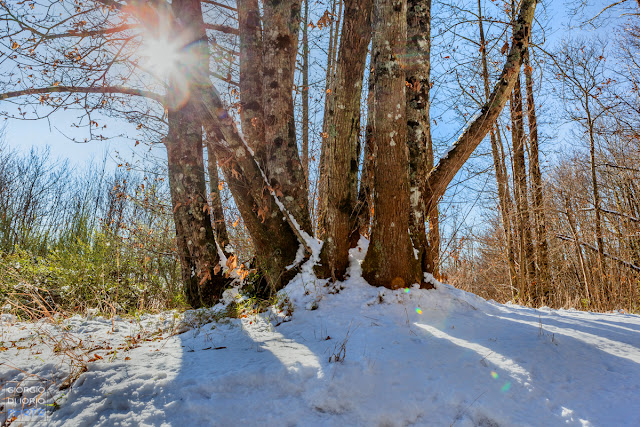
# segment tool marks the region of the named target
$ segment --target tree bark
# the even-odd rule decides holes
[[[309,184],[309,54],[308,31],[308,26],[309,22],[308,18],[309,8],[309,0],[304,0],[303,35],[303,53],[302,76],[303,81],[302,96],[302,167],[305,175],[307,188]]]
[[[169,110],[168,116],[170,131],[165,141],[168,157],[168,171],[176,233],[178,252],[187,301],[194,308],[213,305],[222,294],[227,280],[219,273],[219,257],[208,210],[202,148],[202,128],[200,120],[194,120],[196,110],[190,100],[186,105],[176,110]]]
[[[512,91],[522,63],[524,51],[528,45],[532,22],[537,4],[537,0],[523,0],[520,7],[519,15],[514,27],[512,44],[504,67],[500,77],[494,88],[492,93],[477,117],[469,126],[447,153],[429,173],[425,188],[426,211],[430,211],[444,194],[448,185],[459,170],[493,126],[497,118],[503,109]]]
[[[194,55],[194,61],[184,61],[190,68],[183,73],[191,77],[191,93],[196,94],[198,102],[194,117],[200,117],[208,136],[209,149],[214,150],[220,166],[255,246],[259,266],[272,292],[282,288],[295,274],[295,269],[291,268],[300,244],[305,242],[304,238],[295,227],[294,220],[286,210],[282,211],[278,205],[276,192],[266,181],[266,175],[260,167],[251,149],[240,134],[231,115],[227,111],[208,75],[208,56],[205,31],[199,0],[175,0],[172,4],[175,15],[191,36],[194,41],[188,44],[190,48],[189,53]]]
[[[538,286],[538,294],[542,299],[540,303],[544,304],[551,296],[551,278],[549,270],[548,241],[547,242],[546,222],[542,181],[539,159],[539,144],[536,111],[533,90],[532,68],[529,59],[529,49],[526,49],[524,59],[524,64],[527,99],[527,109],[529,129],[530,154],[529,163],[529,171],[531,183],[536,235],[536,245],[537,265],[539,273],[537,284]]]
[[[270,186],[283,194],[281,201],[297,222],[302,230],[311,233],[311,224],[309,214],[306,180],[298,151],[294,117],[294,107],[292,91],[295,71],[301,8],[301,0],[265,0],[263,28],[264,100],[265,134],[267,157],[265,170]]]
[[[516,211],[517,234],[520,246],[520,260],[521,298],[526,299],[532,298],[536,299],[535,288],[536,275],[528,203],[528,191],[526,174],[525,151],[525,140],[523,122],[523,108],[520,82],[520,78],[518,74],[511,99],[511,110],[513,157],[513,175]]]
[[[364,278],[372,285],[396,289],[422,282],[420,275],[420,267],[415,258],[409,234],[409,155],[406,140],[406,110],[405,75],[401,62],[406,51],[407,7],[406,0],[374,0],[374,19],[375,25],[373,50],[375,113],[374,133],[377,150],[377,167],[374,175],[375,207],[370,245],[362,266]]]
[[[210,208],[210,214],[213,224],[216,241],[220,248],[227,257],[230,256],[233,251],[229,249],[230,241],[226,225],[219,184],[218,170],[217,161],[214,150],[207,149],[207,160],[209,180],[209,196],[211,201]]]
[[[332,96],[327,98],[328,106],[325,117],[325,130],[327,136],[323,143],[326,145],[324,178],[326,195],[321,199],[323,216],[320,227],[324,232],[324,243],[321,253],[320,264],[315,271],[321,277],[342,280],[349,264],[348,253],[350,245],[350,235],[356,221],[356,207],[358,192],[358,160],[360,125],[360,102],[362,94],[362,85],[368,45],[371,37],[371,13],[373,0],[345,0],[345,10]]]
[[[410,233],[414,248],[418,251],[418,258],[423,272],[433,274],[437,267],[437,255],[439,251],[438,239],[433,239],[436,234],[438,217],[437,204],[429,214],[429,241],[425,229],[426,212],[423,188],[429,171],[433,166],[433,154],[431,139],[429,110],[430,104],[429,94],[430,86],[430,58],[431,0],[407,0],[407,62],[405,66],[406,78],[406,107],[407,141],[409,152],[410,178]]]
[[[240,48],[240,56],[239,60],[240,74],[239,84],[241,109],[240,114],[242,131],[246,141],[253,151],[259,164],[264,168],[267,162],[267,150],[265,138],[263,82],[263,53],[262,30],[258,0],[238,0],[238,12]]]

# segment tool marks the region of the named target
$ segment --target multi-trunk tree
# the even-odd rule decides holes
[[[221,295],[225,282],[219,263],[218,246],[227,247],[220,231],[217,246],[206,189],[202,144],[205,139],[210,156],[210,176],[217,161],[251,237],[267,290],[279,290],[295,273],[295,260],[300,248],[309,253],[311,228],[307,191],[307,175],[299,154],[294,119],[293,90],[299,32],[301,3],[297,0],[275,1],[239,0],[237,6],[238,29],[216,23],[197,0],[129,4],[100,0],[76,7],[76,14],[52,13],[37,24],[26,7],[2,4],[8,46],[7,59],[20,67],[22,77],[14,73],[2,83],[12,90],[0,95],[0,99],[24,97],[31,105],[42,104],[53,108],[80,107],[88,113],[108,107],[133,121],[146,115],[169,131],[164,141],[168,151],[170,180],[179,254],[190,301],[194,306],[211,303]],[[336,24],[332,40],[341,47],[330,68],[332,96],[328,97],[323,160],[328,177],[323,208],[325,245],[320,268],[325,276],[343,277],[349,249],[365,226],[357,219],[360,202],[358,183],[360,100],[368,40],[373,35],[370,110],[361,190],[374,205],[370,246],[362,270],[371,284],[395,288],[423,281],[421,271],[435,268],[425,249],[425,224],[451,180],[492,127],[513,89],[527,48],[536,0],[523,0],[504,69],[480,113],[439,163],[429,171],[428,112],[428,37],[421,33],[428,28],[429,10],[423,3],[403,0],[374,0],[371,7],[367,2],[346,2],[341,35]],[[211,52],[220,45],[206,31],[239,37],[239,105],[226,105],[212,81]],[[142,67],[139,48],[147,38],[163,36],[168,41],[179,41],[174,51],[167,45],[168,76],[161,77]],[[132,102],[133,97],[152,99],[160,104],[160,109]],[[419,163],[409,163],[409,145],[418,150]],[[407,63],[407,49],[420,57],[414,64]],[[370,6],[373,10],[372,30],[368,30]],[[135,106],[143,113],[129,114]],[[241,131],[235,122],[238,114]]]

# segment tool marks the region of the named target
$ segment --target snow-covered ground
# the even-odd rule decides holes
[[[442,284],[430,291],[414,288],[395,291],[370,287],[359,275],[363,250],[354,250],[350,279],[330,286],[312,276],[310,265],[284,291],[295,307],[291,317],[275,311],[238,319],[224,319],[188,329],[171,313],[144,317],[137,321],[74,317],[57,325],[18,323],[8,315],[3,316],[0,344],[0,377],[5,395],[9,381],[22,380],[24,384],[46,384],[42,399],[46,401],[44,413],[51,426],[142,425],[206,426],[210,425],[303,426],[424,426],[552,426],[557,425],[640,426],[640,317],[626,314],[598,314],[560,310],[538,310],[491,302]],[[79,376],[70,388],[59,389],[72,372]],[[80,372],[80,361],[89,359],[87,372]],[[0,423],[4,422],[9,404],[5,401]]]

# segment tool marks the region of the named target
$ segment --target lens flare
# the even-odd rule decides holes
[[[409,292],[410,294],[410,289],[409,288],[405,288],[404,291],[404,292],[408,294]]]
[[[174,40],[170,40],[164,37],[158,38],[146,37],[141,47],[140,54],[143,60],[144,69],[147,69],[158,77],[164,79],[170,77],[177,72],[177,67],[183,58],[180,57],[181,51],[181,46]]]
[[[497,379],[499,375],[498,374],[497,372],[493,371],[491,373],[492,378]]]
[[[422,312],[421,308],[416,308],[416,313],[418,314],[422,314]]]
[[[501,391],[504,392],[508,392],[511,387],[511,382],[507,382],[502,386]]]

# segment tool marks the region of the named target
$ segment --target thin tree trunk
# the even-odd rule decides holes
[[[595,140],[595,135],[594,122],[591,116],[589,97],[588,93],[585,97],[585,108],[587,115],[587,119],[590,148],[590,169],[592,184],[595,220],[594,224],[596,245],[598,257],[598,261],[599,275],[602,281],[603,303],[609,298],[609,283],[605,258],[605,251],[602,230],[601,207],[601,201],[599,191],[599,186],[597,178],[596,163]]]
[[[429,241],[425,229],[426,212],[423,189],[427,174],[433,166],[433,153],[431,139],[429,110],[430,104],[429,96],[430,84],[430,56],[431,0],[407,0],[407,58],[411,59],[405,67],[406,77],[406,107],[407,141],[409,152],[410,178],[410,233],[414,248],[418,251],[418,257],[423,273],[434,274],[437,268],[437,255],[439,251],[439,239],[435,239],[438,229],[437,222],[438,214],[436,205],[429,214]]]
[[[309,178],[309,62],[308,25],[309,0],[304,0],[303,34],[303,54],[302,77],[303,81],[302,96],[302,165],[306,180],[307,186],[308,188]]]
[[[301,0],[265,0],[264,5],[263,35],[264,97],[265,135],[267,154],[265,172],[272,188],[283,194],[281,201],[285,207],[293,216],[302,230],[311,234],[311,224],[309,215],[306,179],[298,151],[294,115],[294,106],[292,90],[294,81],[300,21]]]
[[[498,197],[506,245],[506,257],[509,268],[510,282],[512,287],[519,288],[519,283],[515,261],[515,255],[511,225],[511,213],[512,208],[506,171],[502,142],[500,136],[500,132],[496,124],[495,128],[491,128],[490,135],[491,146],[498,191]],[[490,94],[485,35],[484,33],[482,13],[481,0],[478,0],[478,6],[479,28],[482,57],[482,71],[485,95],[485,100],[489,99]]]
[[[324,218],[325,214],[324,209],[326,205],[328,180],[327,169],[327,141],[329,134],[326,128],[328,123],[326,119],[323,122],[321,146],[321,151],[319,167],[318,186],[318,201],[317,218],[318,222],[317,235],[320,239],[324,239],[325,231],[322,226],[324,222]],[[334,95],[334,88],[333,84],[334,78],[334,64],[336,60],[337,50],[337,31],[334,32],[334,27],[337,27],[338,22],[335,18],[336,8],[336,2],[342,0],[333,0],[332,3],[329,46],[327,56],[327,66],[325,80],[325,93],[324,118],[328,117],[328,112],[331,101]]]
[[[373,72],[371,71],[369,75],[367,105],[367,122],[365,132],[362,170],[358,194],[357,215],[357,220],[351,235],[354,236],[350,239],[352,242],[361,235],[369,237],[369,231],[371,219],[371,210],[373,207],[373,182],[376,152],[373,133],[374,123],[374,107]]]
[[[406,0],[375,0],[374,9],[374,48],[373,52],[375,113],[374,133],[377,150],[377,167],[374,175],[375,207],[370,245],[362,266],[364,279],[373,285],[397,289],[416,283],[421,283],[420,267],[415,258],[409,234],[409,163],[407,142],[405,79],[405,74],[402,65],[406,46],[407,24],[406,20],[407,6]]]
[[[231,255],[232,252],[224,215],[224,211],[220,192],[217,161],[214,150],[208,149],[207,153],[209,181],[209,195],[211,200],[210,211],[210,215],[213,221],[216,241],[220,248],[227,257]]]
[[[326,195],[321,199],[323,216],[320,227],[324,232],[324,243],[321,254],[321,263],[316,270],[321,277],[343,278],[348,266],[349,237],[356,221],[356,207],[358,192],[358,160],[360,125],[360,102],[362,94],[362,84],[369,42],[371,35],[371,13],[373,0],[345,0],[345,12],[334,82],[335,92],[327,99],[329,103],[324,120],[327,136],[323,143],[326,147],[325,165]]]
[[[537,282],[538,288],[538,294],[542,299],[539,303],[545,303],[551,296],[548,247],[542,180],[539,159],[539,145],[536,110],[535,106],[533,90],[532,68],[529,59],[529,49],[526,49],[524,57],[524,66],[526,83],[530,149],[529,170],[533,195],[533,206],[536,229],[536,241],[537,265],[539,273]]]
[[[589,301],[591,298],[591,293],[589,289],[589,280],[586,268],[585,262],[579,242],[579,239],[575,222],[573,215],[573,209],[570,203],[569,197],[565,195],[564,198],[567,218],[574,241],[575,247],[576,255],[578,259],[585,284],[585,289],[586,297]],[[562,190],[561,195],[562,197]]]
[[[512,137],[513,151],[513,172],[514,188],[516,199],[517,227],[517,233],[520,244],[520,257],[522,286],[521,290],[523,298],[533,298],[538,303],[535,291],[536,273],[529,210],[525,155],[525,139],[523,123],[523,108],[520,81],[521,77],[517,76],[511,102]]]

